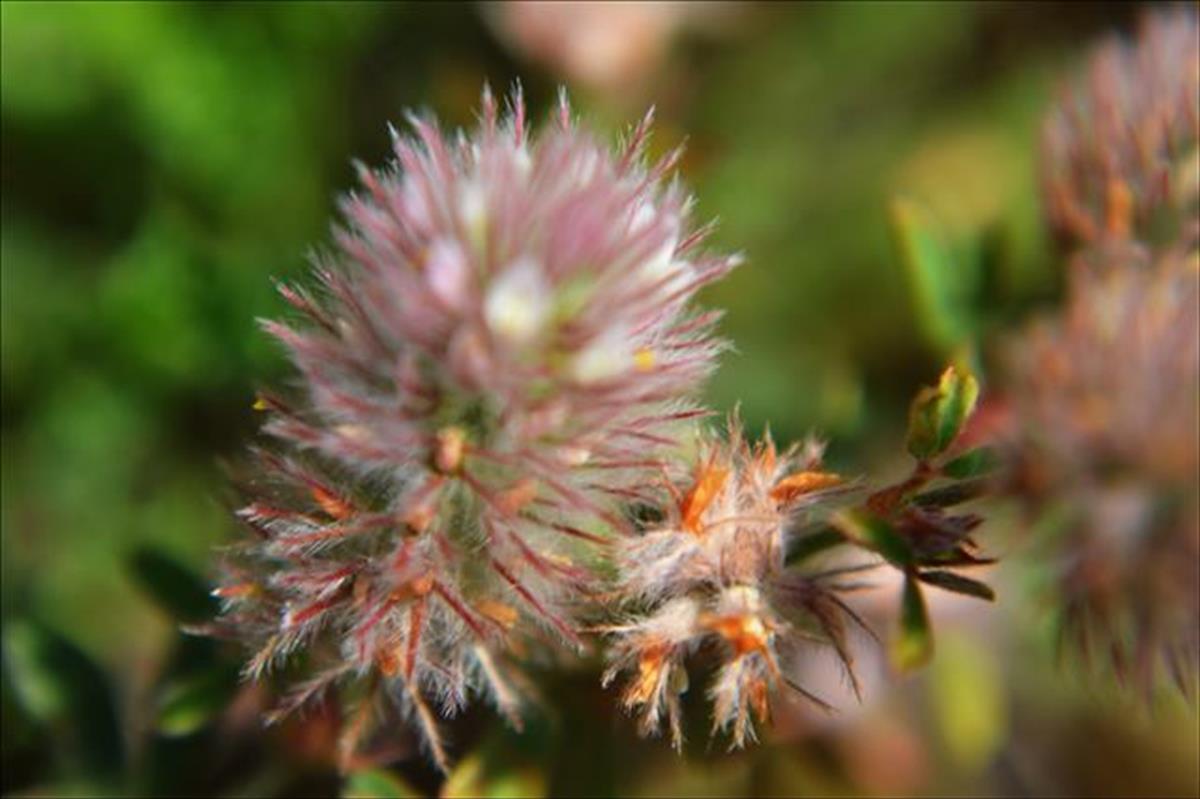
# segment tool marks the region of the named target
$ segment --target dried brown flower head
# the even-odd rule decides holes
[[[1051,224],[1062,238],[1075,244],[1130,239],[1151,243],[1174,241],[1181,225],[1193,225],[1200,205],[1200,25],[1194,8],[1183,8],[1145,15],[1135,44],[1112,40],[1097,47],[1085,73],[1065,90],[1043,126],[1043,190]]]
[[[1200,659],[1200,356],[1200,263],[1194,250],[1170,252],[1151,267],[1138,261],[1113,263],[1100,270],[1077,265],[1071,276],[1070,296],[1061,316],[1040,320],[1013,342],[1009,355],[1011,401],[1015,410],[1016,490],[1043,521],[1057,517],[1058,534],[1046,542],[1058,575],[1067,639],[1086,650],[1101,650],[1122,675],[1130,669],[1141,684],[1149,685],[1159,659],[1182,686]]]
[[[795,518],[842,490],[844,479],[821,468],[822,446],[814,440],[779,454],[769,437],[754,447],[746,442],[737,421],[731,421],[727,440],[709,440],[702,443],[693,474],[668,484],[674,499],[667,507],[666,518],[637,536],[621,541],[617,550],[618,594],[627,614],[622,622],[603,628],[612,636],[606,684],[628,672],[622,699],[625,709],[638,714],[641,733],[652,734],[667,724],[675,747],[681,746],[680,695],[689,686],[685,658],[703,649],[715,652],[722,666],[709,690],[713,705],[713,731],[727,730],[737,748],[755,738],[754,720],[764,724],[769,718],[771,697],[785,685],[813,698],[789,677],[791,662],[817,635],[837,649],[849,671],[852,661],[845,642],[846,619],[858,618],[837,594],[854,586],[838,584],[842,571],[806,575],[785,569],[785,558]]]

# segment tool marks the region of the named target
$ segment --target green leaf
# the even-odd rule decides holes
[[[957,482],[924,492],[915,496],[912,501],[921,506],[945,508],[954,506],[977,498],[985,494],[989,487],[989,482],[984,479],[976,479]]]
[[[172,558],[151,547],[139,547],[133,554],[130,560],[131,571],[138,583],[152,599],[170,615],[181,622],[195,623],[211,619],[219,608],[204,582],[187,568]]]
[[[946,590],[979,598],[988,601],[995,601],[995,593],[991,588],[982,582],[947,571],[932,570],[920,572],[917,577],[923,582],[942,588]]]
[[[925,664],[932,657],[933,647],[933,640],[925,601],[919,585],[910,573],[905,579],[902,596],[899,634],[892,644],[892,660],[899,671],[909,671]]]
[[[993,447],[981,446],[969,450],[954,458],[942,467],[943,475],[958,479],[966,479],[981,476],[995,470],[1000,465],[1000,459]]]
[[[407,799],[423,795],[413,788],[398,776],[384,768],[358,770],[348,776],[341,793],[342,799]]]
[[[846,539],[837,529],[829,528],[821,528],[815,532],[797,538],[792,544],[787,556],[788,564],[800,562],[814,555],[843,543]]]
[[[521,764],[510,757],[506,762],[496,758],[494,752],[487,756],[477,751],[463,759],[450,773],[442,789],[441,796],[445,799],[458,799],[462,797],[525,797],[536,799],[547,795],[546,777],[534,764]]]
[[[892,564],[899,566],[906,566],[914,563],[914,553],[908,541],[902,536],[885,520],[863,509],[848,509],[836,513],[832,520],[835,527],[847,538],[858,544],[879,554]]]
[[[78,758],[86,773],[98,776],[112,774],[120,770],[123,760],[122,741],[115,704],[107,674],[80,649],[64,637],[28,619],[6,620],[3,638],[4,666],[17,699],[31,718],[40,723],[54,726],[56,736],[63,741],[63,749]]]
[[[937,386],[923,388],[913,401],[910,411],[907,446],[910,453],[919,460],[925,461],[943,452],[953,443],[973,409],[978,396],[978,384],[973,376],[950,365],[942,374]]]
[[[954,762],[962,768],[973,771],[983,768],[1005,743],[1009,726],[1006,710],[1006,701],[1002,687],[1004,683],[994,655],[985,641],[959,634],[949,634],[940,641],[937,661],[933,666],[929,685],[934,714],[943,743]]]
[[[975,279],[965,271],[966,265],[955,263],[931,215],[919,203],[896,197],[891,203],[889,217],[893,246],[907,275],[916,308],[918,323],[927,342],[946,355],[964,342],[971,333],[973,326],[969,279]]]
[[[238,671],[225,665],[172,680],[161,695],[157,717],[157,728],[163,734],[170,737],[186,736],[200,729],[226,708],[236,691],[238,683]]]

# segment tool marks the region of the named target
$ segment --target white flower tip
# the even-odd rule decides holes
[[[459,191],[458,204],[459,213],[468,235],[473,243],[481,244],[486,233],[487,217],[487,198],[485,190],[481,182],[476,179],[470,179],[465,181]]]
[[[623,330],[610,330],[587,345],[573,359],[571,367],[572,376],[580,383],[594,383],[614,377],[630,370],[636,363],[630,340]]]
[[[511,341],[522,342],[530,340],[542,329],[549,312],[549,290],[538,264],[530,258],[521,258],[498,277],[490,288],[485,299],[484,312],[488,326],[495,334]]]
[[[532,157],[526,144],[522,143],[515,148],[513,158],[518,174],[523,178],[528,176],[532,170]]]
[[[459,243],[452,239],[438,239],[430,248],[425,262],[425,272],[427,283],[432,293],[450,308],[458,310],[466,306],[469,272],[466,254]]]

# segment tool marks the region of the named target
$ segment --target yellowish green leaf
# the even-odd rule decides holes
[[[942,374],[937,386],[923,388],[914,400],[910,409],[909,426],[907,445],[909,452],[919,460],[925,461],[942,453],[952,444],[973,410],[978,397],[978,383],[972,375],[950,365]]]
[[[906,577],[903,588],[899,631],[892,645],[892,660],[896,668],[901,671],[909,671],[924,665],[931,658],[933,650],[933,640],[925,600],[917,580],[910,575]]]

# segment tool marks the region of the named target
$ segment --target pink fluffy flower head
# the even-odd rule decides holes
[[[257,677],[302,648],[317,674],[284,700],[281,711],[300,705],[336,681],[347,681],[362,697],[344,742],[349,754],[388,704],[414,720],[439,765],[446,762],[433,707],[449,715],[475,692],[487,694],[514,723],[519,723],[516,655],[581,644],[572,616],[591,591],[598,552],[628,525],[621,506],[638,498],[675,443],[681,422],[703,412],[693,400],[722,346],[710,333],[719,315],[691,310],[693,295],[735,265],[735,258],[701,253],[704,230],[689,225],[690,198],[670,176],[677,154],[650,164],[643,154],[652,119],[649,114],[615,153],[574,122],[564,97],[553,120],[531,133],[519,91],[504,115],[486,89],[477,127],[447,138],[431,120],[411,117],[412,137],[393,133],[396,163],[381,172],[360,167],[361,190],[344,199],[333,252],[317,258],[315,287],[280,287],[299,319],[264,324],[285,346],[302,380],[295,403],[263,394],[258,406],[271,414],[265,430],[279,445],[260,453],[260,485],[240,516],[258,535],[231,557],[225,622],[259,648],[246,670]]]

